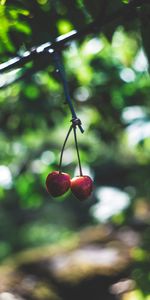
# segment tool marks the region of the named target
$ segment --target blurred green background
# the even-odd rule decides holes
[[[52,199],[45,190],[45,179],[48,173],[58,169],[61,148],[67,131],[70,125],[70,112],[66,103],[62,87],[53,62],[47,58],[28,63],[25,68],[13,70],[4,74],[0,74],[0,261],[23,250],[35,247],[57,243],[68,240],[77,234],[79,230],[90,225],[94,227],[98,224],[110,224],[114,228],[131,228],[139,232],[141,239],[140,244],[134,248],[134,257],[135,263],[130,275],[137,283],[137,295],[127,299],[149,299],[150,289],[150,262],[149,258],[150,242],[150,95],[150,83],[148,58],[150,57],[150,6],[145,4],[130,15],[118,18],[109,24],[104,25],[100,33],[85,36],[68,44],[62,52],[71,95],[77,114],[82,121],[85,133],[78,132],[78,138],[84,174],[90,175],[94,180],[94,189],[92,197],[82,204],[69,193],[60,199]],[[94,20],[104,7],[104,1],[73,0],[25,0],[0,0],[0,63],[5,62],[11,58],[45,42],[52,41],[58,36],[75,29],[79,30]],[[68,173],[72,176],[79,173],[73,135],[69,139],[63,156],[63,171]],[[108,15],[125,6],[128,1],[113,0],[106,2],[105,8]],[[21,80],[17,79],[22,76]]]

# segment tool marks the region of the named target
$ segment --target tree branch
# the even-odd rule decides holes
[[[94,33],[94,34],[101,31],[102,27],[106,24],[110,23],[119,18],[126,17],[130,16],[131,11],[144,4],[150,4],[150,0],[133,0],[128,4],[124,4],[124,6],[119,10],[115,12],[111,15],[106,16],[100,20],[99,15],[98,18],[93,22],[92,22],[83,28],[79,31],[74,30],[64,35],[62,35],[56,38],[54,42],[48,42],[41,45],[37,47],[33,47],[30,51],[26,51],[23,55],[15,57],[6,62],[1,64],[0,67],[0,74],[13,69],[22,67],[27,63],[33,60],[36,60],[40,58],[38,57],[44,56],[49,53],[50,56],[52,54],[50,50],[57,49],[62,50],[66,44],[67,43],[73,40],[78,39],[86,35]]]

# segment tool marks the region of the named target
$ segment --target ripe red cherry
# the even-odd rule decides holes
[[[70,177],[69,174],[65,173],[61,173],[58,171],[54,171],[48,175],[46,179],[46,187],[48,192],[51,196],[56,197],[63,195],[66,191],[67,192],[71,185]]]
[[[87,199],[90,195],[92,191],[93,187],[93,183],[92,179],[88,176],[84,175],[85,176],[80,176],[74,177],[71,181],[71,188],[72,192],[76,197],[77,198],[82,201],[83,200]]]

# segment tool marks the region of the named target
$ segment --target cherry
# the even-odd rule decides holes
[[[90,195],[92,191],[93,187],[93,183],[92,179],[88,176],[84,175],[85,176],[81,175],[83,176],[78,176],[73,178],[71,181],[71,188],[72,192],[76,197],[77,198],[82,201],[83,200],[87,199]]]
[[[67,192],[71,185],[71,182],[69,174],[60,172],[58,171],[54,171],[48,175],[46,179],[46,187],[48,192],[51,196],[56,197],[63,195],[66,191]]]

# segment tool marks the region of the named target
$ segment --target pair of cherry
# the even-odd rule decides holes
[[[46,187],[48,192],[51,196],[56,197],[63,195],[65,193],[71,188],[72,193],[81,201],[87,199],[90,195],[92,191],[93,185],[92,179],[88,176],[87,175],[83,175],[82,170],[79,152],[77,139],[76,130],[77,125],[82,131],[83,132],[80,119],[74,117],[71,121],[72,123],[67,134],[61,151],[59,167],[59,171],[54,171],[47,176],[46,181]],[[80,176],[77,176],[71,179],[69,174],[61,172],[62,160],[64,149],[69,136],[72,130],[73,130],[75,143],[77,154],[79,166],[80,174]]]
[[[92,191],[92,188],[93,184],[92,180],[89,176],[83,175],[85,176],[77,176],[71,179],[69,174],[60,172],[58,171],[54,171],[48,175],[46,179],[46,187],[48,192],[51,196],[56,197],[60,196],[64,194],[71,188],[71,190],[75,197],[81,201],[87,199],[90,195]]]

